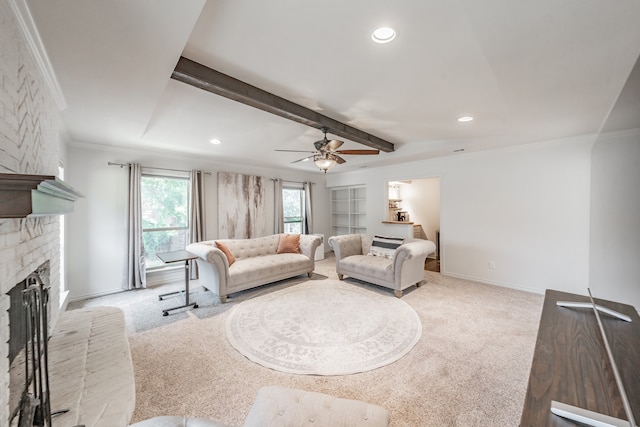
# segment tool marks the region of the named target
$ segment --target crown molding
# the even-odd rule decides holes
[[[29,8],[25,0],[8,0],[19,26],[27,42],[28,48],[42,74],[44,79],[52,94],[58,109],[62,110],[66,109],[68,105],[59,84],[53,68],[39,34]]]

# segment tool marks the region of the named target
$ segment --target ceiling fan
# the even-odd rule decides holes
[[[339,155],[375,155],[379,154],[379,150],[371,149],[365,149],[337,150],[345,142],[338,140],[329,140],[327,137],[328,128],[324,127],[320,129],[324,134],[324,138],[314,142],[315,151],[283,150],[276,150],[274,151],[288,152],[312,153],[311,155],[291,162],[295,163],[312,159],[316,165],[325,173],[331,168],[337,164],[341,164],[347,162]]]

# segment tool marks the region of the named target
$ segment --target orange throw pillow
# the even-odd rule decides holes
[[[279,238],[279,242],[277,250],[277,254],[288,253],[300,253],[300,234],[281,234]]]
[[[221,250],[225,255],[227,258],[229,266],[230,266],[235,262],[235,258],[234,256],[228,247],[222,243],[216,241],[215,243],[217,248]]]

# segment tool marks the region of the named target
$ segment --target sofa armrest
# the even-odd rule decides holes
[[[315,259],[315,253],[317,249],[321,243],[321,238],[317,235],[313,235],[301,234],[299,243],[300,245],[300,253],[308,257],[313,260]]]
[[[417,240],[400,245],[396,250],[394,254],[393,261],[394,267],[401,266],[402,263],[409,259],[418,258],[426,259],[427,256],[435,250],[435,246],[432,241],[424,240]]]
[[[424,279],[424,265],[426,257],[435,250],[435,244],[427,240],[418,240],[405,243],[398,247],[394,255],[392,262],[392,266],[394,274],[394,280],[398,290],[402,290],[409,285],[420,282]]]
[[[342,259],[354,255],[363,255],[362,250],[361,235],[357,234],[345,235],[333,236],[329,238],[329,244],[334,251],[336,260],[337,263]]]
[[[195,255],[200,259],[209,263],[219,270],[220,277],[228,278],[229,274],[229,264],[226,255],[219,249],[215,245],[215,241],[205,241],[189,244],[185,249],[187,251]]]

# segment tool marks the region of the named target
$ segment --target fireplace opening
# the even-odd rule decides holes
[[[48,413],[48,385],[46,359],[46,342],[49,337],[48,325],[49,309],[48,287],[49,281],[49,261],[46,261],[26,278],[17,284],[7,293],[10,301],[9,314],[9,391],[9,422],[11,426],[16,425],[20,417],[31,416],[38,418],[49,417]],[[29,415],[25,414],[25,410],[33,412]]]

